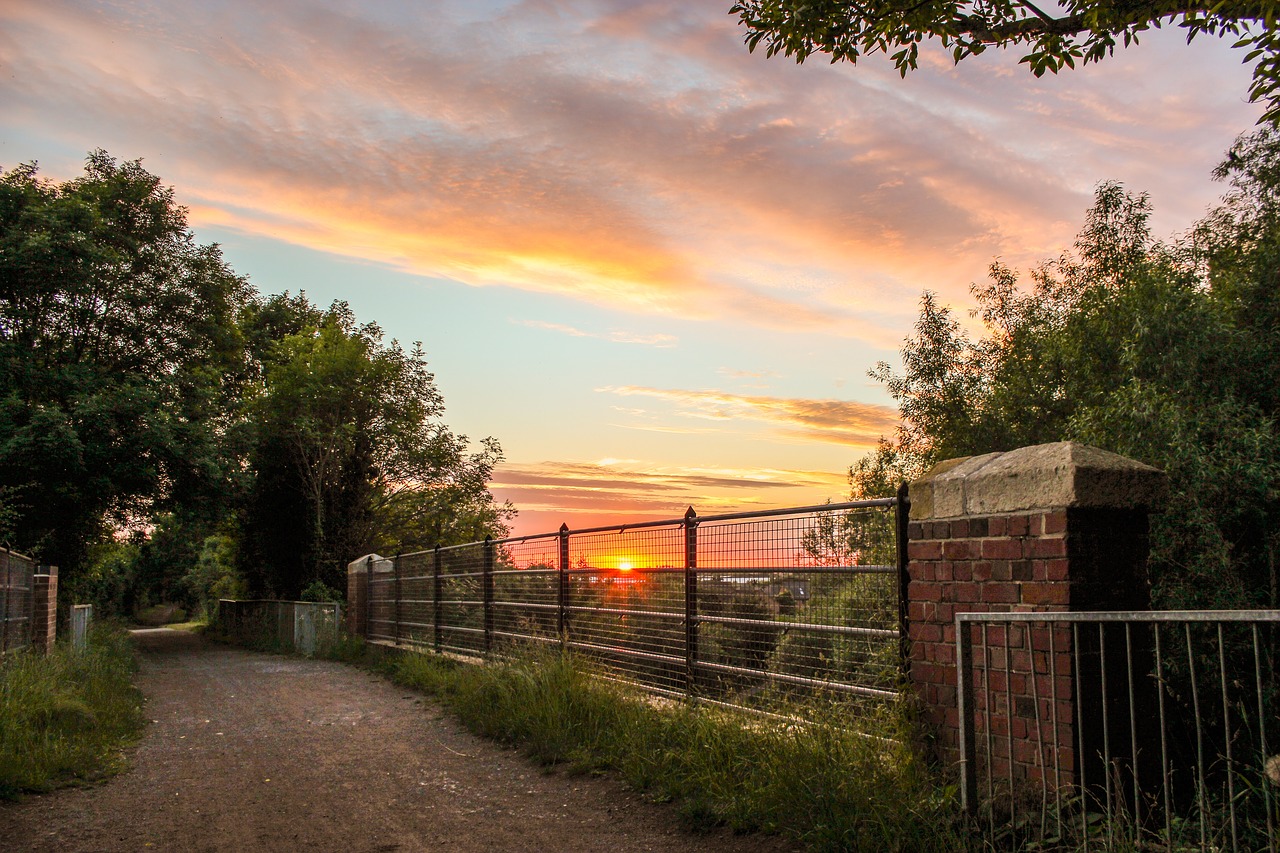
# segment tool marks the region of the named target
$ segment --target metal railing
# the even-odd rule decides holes
[[[337,643],[341,621],[341,605],[333,602],[312,602],[265,600],[235,600],[223,599],[218,602],[217,629],[224,636],[240,642],[253,641],[274,643],[310,656],[321,646]]]
[[[1182,850],[1278,850],[1280,816],[1280,709],[1277,676],[1280,610],[1193,612],[967,613],[956,615],[962,799],[994,846]]]
[[[369,563],[368,638],[481,657],[521,644],[559,645],[597,661],[612,675],[656,692],[761,708],[815,693],[879,702],[897,697],[901,673],[901,591],[904,578],[899,531],[905,523],[905,503],[898,498],[698,518],[692,509],[682,518],[613,527],[572,530],[434,549]]]
[[[0,653],[28,647],[32,639],[32,614],[36,563],[28,557],[5,548],[0,548]]]

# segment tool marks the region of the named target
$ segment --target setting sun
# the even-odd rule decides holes
[[[624,559],[625,560],[619,560],[618,564],[618,568],[620,571],[627,572],[632,570],[633,566],[632,562]]]

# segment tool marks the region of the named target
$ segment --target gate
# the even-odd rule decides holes
[[[1003,846],[1180,850],[1276,850],[1280,841],[1280,696],[1277,669],[1280,646],[1280,610],[1238,611],[963,613],[955,616],[963,800],[991,843]]]

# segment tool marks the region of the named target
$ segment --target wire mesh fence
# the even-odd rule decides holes
[[[28,647],[32,640],[32,612],[34,604],[34,578],[36,571],[36,563],[28,557],[0,547],[0,653]]]
[[[1280,848],[1280,697],[1276,693],[1280,611],[958,614],[956,622],[964,800],[992,846],[1021,848],[1275,851]]]
[[[764,709],[820,695],[874,703],[896,698],[901,670],[901,568],[899,538],[904,507],[895,499],[698,518],[692,511],[681,519],[486,541],[407,554],[369,564],[368,638],[475,656],[501,653],[514,645],[553,644],[586,656],[612,676],[657,691]]]

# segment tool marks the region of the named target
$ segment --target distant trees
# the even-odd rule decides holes
[[[61,183],[41,179],[33,163],[0,174],[0,539],[62,568],[64,584],[129,608],[156,597],[204,600],[221,589],[293,596],[315,580],[342,589],[341,564],[362,552],[504,532],[513,509],[494,503],[486,484],[502,450],[488,438],[475,453],[441,421],[444,406],[419,344],[407,353],[372,324],[360,325],[343,302],[321,311],[300,294],[262,298],[224,262],[217,245],[198,245],[172,192],[136,161],[120,163],[101,151],[89,154],[84,177]]]
[[[899,402],[903,423],[896,436],[850,471],[855,491],[878,490],[894,478],[914,476],[934,461],[1065,439],[1084,441],[1160,467],[1170,474],[1174,490],[1169,507],[1154,520],[1151,568],[1158,604],[1228,607],[1280,605],[1276,560],[1280,541],[1280,445],[1277,441],[1280,352],[1280,135],[1267,129],[1243,138],[1216,174],[1232,187],[1220,206],[1183,239],[1169,245],[1154,240],[1149,230],[1149,200],[1113,184],[1102,184],[1073,250],[1032,270],[1028,288],[1004,264],[993,263],[987,283],[972,288],[985,333],[973,340],[947,308],[926,292],[914,333],[904,344],[901,374],[882,364],[873,373]]]

